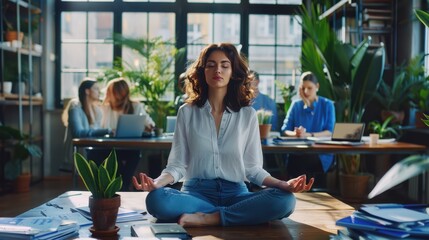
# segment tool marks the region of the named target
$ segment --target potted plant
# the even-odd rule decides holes
[[[30,188],[31,177],[30,173],[23,170],[23,164],[30,156],[35,157],[41,157],[42,153],[41,149],[36,145],[31,142],[30,136],[22,133],[17,129],[8,126],[0,125],[0,138],[1,144],[6,148],[12,148],[11,159],[5,163],[4,173],[5,179],[13,181],[14,189],[15,192],[28,192]]]
[[[15,41],[13,40],[22,41],[24,36],[24,33],[21,31],[18,32],[16,21],[17,22],[15,13],[13,11],[12,5],[14,5],[15,4],[9,2],[5,2],[3,9],[3,14],[2,12],[4,27],[5,25],[5,30],[4,37],[5,41],[10,42]]]
[[[281,94],[284,101],[284,111],[286,115],[291,105],[293,96],[297,95],[296,94],[296,90],[294,85],[288,85],[283,83],[279,81],[275,81],[276,86],[279,88]]]
[[[131,89],[133,93],[144,98],[145,103],[149,107],[148,111],[155,122],[157,128],[162,130],[165,126],[166,115],[174,115],[175,110],[173,101],[165,101],[164,96],[169,89],[173,89],[173,84],[175,80],[174,69],[174,63],[182,60],[185,48],[177,49],[171,44],[159,38],[142,38],[138,39],[125,37],[119,34],[114,37],[115,44],[121,45],[132,50],[136,53],[135,59],[138,59],[139,64],[132,63],[128,63],[120,59],[116,63],[113,69],[108,69],[101,79],[105,80],[109,80],[114,77],[121,76],[129,80],[133,85]]]
[[[391,86],[384,81],[381,81],[378,90],[375,95],[376,100],[382,105],[381,117],[383,121],[389,116],[393,115],[392,123],[397,123],[402,124],[405,114],[404,110],[407,108],[410,100],[411,92],[414,86],[421,83],[420,76],[424,71],[421,67],[424,60],[424,55],[418,55],[412,59],[407,66],[400,67]]]
[[[320,83],[319,94],[328,98],[335,102],[336,117],[336,122],[361,122],[366,107],[373,98],[383,75],[385,58],[385,51],[383,46],[374,48],[370,48],[371,39],[366,39],[356,46],[342,42],[337,39],[337,34],[331,29],[327,18],[319,19],[319,15],[324,8],[317,3],[312,3],[309,12],[303,7],[301,13],[303,33],[306,37],[302,45],[302,52],[301,59],[302,71],[310,71],[316,76]],[[340,189],[344,198],[361,201],[368,190],[368,185],[371,175],[361,172],[361,156],[357,154],[351,155],[338,155],[340,166]],[[358,179],[350,180],[355,177]]]
[[[256,111],[259,125],[260,137],[262,139],[267,139],[269,136],[271,129],[271,121],[272,115],[273,115],[271,111],[263,109],[260,109]]]
[[[118,165],[115,149],[108,156],[98,167],[94,161],[85,159],[81,154],[75,152],[74,159],[74,163],[78,173],[87,189],[92,194],[89,198],[89,207],[93,223],[93,226],[89,229],[95,237],[100,236],[104,237],[109,236],[115,236],[120,229],[115,225],[117,216],[121,201],[120,196],[116,192],[120,190],[122,186],[122,175],[117,175]]]
[[[373,121],[369,122],[368,127],[369,131],[372,133],[378,134],[380,139],[391,138],[397,138],[399,134],[398,129],[399,129],[399,125],[391,124],[393,122],[394,116],[390,116],[382,122],[377,121]]]

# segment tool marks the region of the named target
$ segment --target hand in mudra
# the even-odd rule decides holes
[[[311,178],[307,184],[307,178],[305,174],[304,174],[300,176],[289,180],[287,181],[281,181],[278,187],[278,188],[292,192],[296,193],[309,191],[311,188],[314,182],[314,178]]]
[[[149,192],[158,188],[155,183],[154,180],[145,174],[143,173],[139,173],[138,178],[134,176],[133,175],[132,181],[134,186],[136,190],[147,191]],[[140,183],[139,181],[140,179]]]

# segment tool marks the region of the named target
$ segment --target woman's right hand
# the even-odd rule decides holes
[[[310,101],[309,99],[305,97],[303,88],[301,86],[299,89],[299,95],[302,100],[303,100],[305,107],[310,107]]]
[[[133,176],[132,181],[134,186],[136,190],[147,191],[149,192],[158,188],[155,183],[153,179],[148,176],[144,173],[139,173],[138,178],[139,178],[138,180],[137,177]],[[139,181],[140,180],[140,183]]]

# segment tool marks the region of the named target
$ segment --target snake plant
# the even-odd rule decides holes
[[[98,166],[95,162],[91,160],[87,160],[85,157],[78,153],[75,153],[74,158],[75,165],[78,172],[82,180],[88,191],[92,193],[93,197],[98,199],[103,198],[111,198],[121,189],[122,185],[122,175],[117,176],[118,164],[115,150],[112,150],[108,157]]]

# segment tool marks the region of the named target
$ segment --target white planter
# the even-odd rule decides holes
[[[3,82],[3,93],[11,93],[12,89],[12,82],[8,81],[4,81],[6,82]]]

